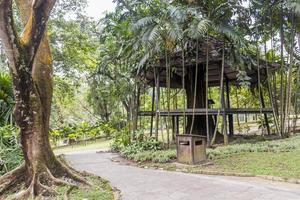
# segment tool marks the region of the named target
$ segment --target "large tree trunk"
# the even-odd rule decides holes
[[[203,66],[199,66],[199,68],[197,78],[197,89],[195,101],[195,108],[205,108],[206,106],[206,96],[205,75],[205,67]],[[187,116],[186,134],[192,133],[193,134],[207,136],[206,127],[206,116],[204,115],[195,115],[194,118],[194,123],[192,123],[193,119],[193,116]],[[187,108],[189,109],[193,109],[194,102],[195,88],[195,77],[196,69],[194,66],[193,68],[189,68],[189,70],[186,78],[185,79],[185,86],[187,98]],[[212,138],[215,126],[211,115],[208,116],[209,124],[209,130],[210,138]]]
[[[0,182],[0,195],[5,194],[10,188],[18,186],[23,180],[27,189],[16,195],[15,199],[26,199],[31,196],[48,195],[55,193],[49,186],[62,184],[69,185],[73,185],[65,181],[59,179],[56,177],[66,177],[82,183],[86,183],[86,181],[64,163],[57,160],[51,148],[49,140],[49,122],[53,89],[52,88],[52,62],[49,44],[45,31],[46,23],[55,0],[24,0],[17,0],[16,3],[20,13],[20,17],[24,25],[24,29],[20,39],[14,27],[13,21],[12,0],[0,0],[0,37],[4,45],[8,59],[12,75],[15,100],[14,116],[17,124],[20,128],[21,146],[25,160],[24,164],[15,170],[1,177]]]
[[[25,93],[21,86],[25,86],[24,82],[28,82],[27,93],[19,97],[21,99],[16,99],[16,105],[14,115],[17,123],[21,128],[21,141],[25,158],[28,157],[28,163],[31,165],[33,157],[31,150],[39,152],[41,151],[44,155],[40,155],[43,163],[53,162],[56,159],[49,143],[49,124],[50,118],[52,97],[53,93],[52,72],[52,59],[47,35],[44,33],[33,63],[31,76],[30,80],[25,80],[18,83],[18,76],[14,75],[13,79],[14,81],[15,93],[17,93],[19,87],[19,94]],[[16,0],[16,3],[20,12],[20,17],[25,27],[30,18],[30,8],[33,0]],[[21,113],[26,113],[26,112],[34,114],[33,115],[31,120],[32,126],[27,126],[21,123],[25,120]],[[37,142],[32,142],[29,136],[30,134],[34,135],[33,137]],[[22,110],[22,103],[28,106],[27,110]],[[33,143],[37,144],[33,146],[30,144]],[[26,98],[29,102],[24,102]],[[23,35],[24,38],[29,36]],[[24,126],[24,131],[22,127],[22,126]],[[28,68],[29,66],[24,66]]]

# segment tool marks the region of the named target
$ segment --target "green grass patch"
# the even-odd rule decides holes
[[[208,156],[213,165],[204,167],[203,168],[208,170],[212,170],[226,172],[247,173],[255,175],[266,175],[277,176],[287,178],[295,178],[300,179],[300,135],[297,135],[286,139],[282,139],[269,141],[254,142],[239,144],[234,144],[226,146],[217,147],[216,149],[208,149]]]
[[[287,178],[295,178],[300,179],[300,149],[291,151],[287,152],[256,152],[235,154],[231,156],[227,156],[226,158],[213,159],[213,165],[211,166],[204,167],[204,169],[229,172],[245,173],[249,173],[255,175],[266,175],[277,176]]]
[[[256,142],[250,141],[250,143],[236,144],[225,146],[218,147],[215,149],[208,149],[208,156],[213,165],[204,167],[202,167],[203,169],[226,172],[247,173],[255,175],[264,175],[277,176],[287,178],[295,178],[300,179],[300,135],[298,135],[285,139],[281,139],[277,140]]]
[[[109,182],[98,177],[93,176],[89,176],[87,177],[86,177],[89,182],[93,184],[93,186],[91,187],[80,187],[71,191],[69,195],[69,199],[76,200],[84,200],[82,199],[91,200],[100,200],[98,199],[105,200],[113,200],[114,198],[114,194],[113,190],[110,185]],[[61,187],[57,189],[60,195],[56,197],[57,200],[59,199],[63,199],[63,196],[68,189],[68,187]]]
[[[234,154],[247,153],[271,152],[276,154],[282,152],[288,152],[295,151],[300,148],[300,135],[298,135],[293,137],[285,139],[274,140],[270,141],[265,141],[253,143],[253,142],[249,143],[239,144],[233,144],[226,146],[221,146],[214,149],[209,149],[207,150],[208,158],[213,160],[217,158],[222,158],[234,155]]]
[[[57,154],[61,154],[71,152],[89,150],[105,149],[109,149],[111,141],[112,140],[102,139],[96,139],[98,140],[88,141],[85,143],[76,144],[72,145],[65,146],[53,148],[54,152]]]
[[[68,199],[75,200],[114,200],[114,192],[108,181],[101,179],[103,178],[89,175],[91,176],[85,176],[86,180],[93,185],[91,186],[85,186],[79,185],[79,187],[72,190],[71,191],[68,196]],[[70,188],[69,186],[58,186],[53,189],[58,193],[58,195],[45,198],[46,199],[60,200],[65,199],[64,197],[67,192]],[[8,199],[13,198],[13,193],[6,198]]]

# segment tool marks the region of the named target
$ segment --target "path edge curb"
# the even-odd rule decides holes
[[[181,169],[177,168],[175,170],[171,170],[167,168],[157,167],[149,165],[143,165],[146,163],[140,163],[130,160],[127,159],[123,157],[118,153],[119,157],[129,162],[125,163],[121,164],[124,165],[141,168],[148,169],[159,170],[163,170],[168,171],[185,173],[194,174],[213,175],[226,176],[245,177],[254,177],[276,182],[283,182],[293,184],[299,184],[300,186],[300,179],[291,178],[287,178],[275,176],[265,175],[256,175],[249,173],[243,173],[229,172],[209,171],[205,170],[201,170],[194,172],[189,171],[188,169],[184,168]],[[119,160],[111,159],[112,162],[120,162]],[[150,164],[156,164],[154,163],[147,163]],[[189,167],[189,164],[185,166]]]
[[[254,177],[272,181],[277,182],[283,182],[293,184],[299,184],[300,186],[300,179],[292,178],[287,178],[275,176],[265,175],[256,175],[249,173],[242,173],[228,172],[210,171],[204,170],[200,170],[195,172],[187,170],[186,168],[180,169],[171,170],[167,168],[160,168],[151,166],[147,166],[139,164],[138,163],[137,167],[141,168],[158,170],[162,170],[169,171],[186,173],[193,174],[213,175],[226,176],[245,177]]]

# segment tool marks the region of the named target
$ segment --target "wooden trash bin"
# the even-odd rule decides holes
[[[200,162],[202,162],[206,160],[206,138],[205,136],[184,134],[182,135],[177,135],[177,159],[179,163],[190,164],[196,164]]]

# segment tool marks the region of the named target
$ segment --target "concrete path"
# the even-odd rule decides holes
[[[188,174],[177,172],[170,172],[159,170],[143,169],[119,164],[110,160],[118,155],[110,153],[97,153],[94,151],[82,152],[70,153],[65,156],[74,168],[96,174],[110,181],[112,186],[121,190],[122,199],[125,200],[300,200],[300,185],[283,183],[269,181],[257,178],[226,177],[220,176],[212,176],[192,174]]]

